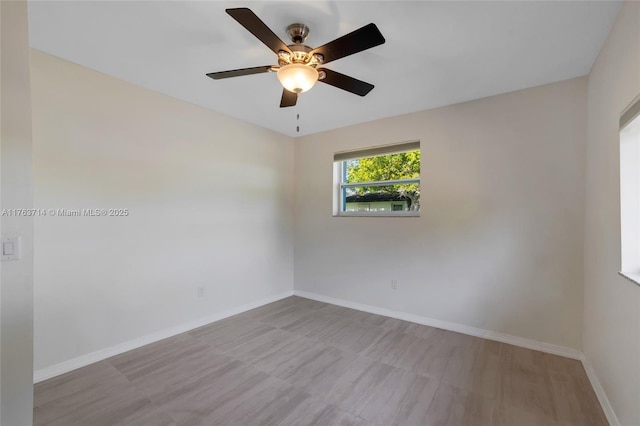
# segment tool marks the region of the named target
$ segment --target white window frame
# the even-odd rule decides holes
[[[627,278],[636,284],[640,285],[640,94],[623,112],[620,119],[620,220],[621,262],[619,274]]]
[[[420,211],[344,211],[345,206],[344,193],[344,189],[365,186],[369,187],[376,186],[384,186],[400,184],[416,184],[420,185],[420,178],[416,178],[396,180],[376,181],[352,183],[345,183],[346,175],[345,164],[347,160],[363,158],[421,150],[419,141],[411,141],[396,144],[377,146],[359,150],[338,152],[334,154],[334,180],[333,215],[337,217],[420,217]]]

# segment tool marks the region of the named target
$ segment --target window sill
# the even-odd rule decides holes
[[[341,212],[332,216],[336,217],[420,217],[420,212]]]
[[[635,284],[640,286],[640,274],[628,272],[624,272],[620,271],[619,274],[629,280]]]

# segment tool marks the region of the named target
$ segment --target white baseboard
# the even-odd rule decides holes
[[[582,363],[594,391],[598,399],[608,421],[611,426],[621,426],[621,424],[615,413],[611,404],[603,388],[598,379],[593,367],[586,358],[587,357],[583,354],[581,358]]]
[[[293,291],[289,291],[275,295],[220,312],[186,323],[150,334],[113,346],[90,353],[41,369],[34,371],[34,384],[85,366],[151,343],[186,332],[205,325],[282,299],[293,295]]]
[[[507,334],[456,323],[429,318],[403,312],[373,306],[317,294],[303,291],[294,290],[294,294],[301,297],[341,306],[367,312],[429,326],[496,341],[535,350],[579,360],[583,358],[582,352],[576,349]]]

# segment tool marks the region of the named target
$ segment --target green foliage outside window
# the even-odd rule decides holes
[[[384,155],[346,161],[346,183],[353,183],[420,178],[420,150],[408,152]],[[364,195],[370,193],[385,193],[391,196],[401,196],[409,200],[411,204],[410,210],[419,210],[420,189],[419,184],[400,184],[385,186],[368,187],[366,186],[351,188],[353,194]]]

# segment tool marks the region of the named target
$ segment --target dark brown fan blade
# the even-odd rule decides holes
[[[269,28],[265,23],[261,20],[248,8],[235,8],[231,9],[226,9],[226,12],[245,28],[274,52],[278,54],[279,51],[291,52],[285,43],[276,35]]]
[[[255,67],[224,71],[205,74],[209,77],[216,80],[221,79],[255,74],[267,72],[271,71],[271,66],[258,66],[260,67]]]
[[[385,40],[375,24],[371,23],[363,27],[313,50],[311,53],[313,54],[317,53],[323,55],[323,64],[342,58],[385,43]]]
[[[286,107],[295,106],[297,102],[298,94],[293,92],[291,92],[285,89],[283,89],[282,97],[281,100],[280,107]]]
[[[374,85],[368,83],[343,74],[324,68],[319,68],[318,71],[325,73],[325,78],[317,81],[325,83],[344,90],[361,96],[367,95],[374,87]]]

